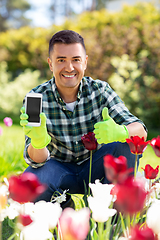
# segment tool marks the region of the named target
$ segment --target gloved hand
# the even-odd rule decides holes
[[[121,142],[125,142],[126,140],[129,136],[128,130],[127,130],[126,126],[122,125],[118,125],[109,115],[108,112],[108,108],[104,107],[102,111],[102,113],[103,121],[101,122],[96,123],[94,126],[95,130],[94,129],[95,137],[96,139],[99,144],[105,143],[105,144],[118,141]]]
[[[50,143],[51,139],[51,138],[47,131],[46,124],[46,115],[43,113],[40,114],[41,121],[41,125],[38,127],[26,126],[28,123],[28,116],[29,115],[25,114],[25,107],[23,107],[21,108],[21,112],[22,114],[20,116],[21,122],[20,120],[20,125],[23,126],[24,132],[24,134],[31,138],[31,144],[34,148],[39,149],[41,149],[45,147]]]

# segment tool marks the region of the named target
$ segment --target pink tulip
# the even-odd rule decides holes
[[[78,211],[73,210],[75,209],[70,208],[66,208],[62,213],[62,214],[59,220],[60,227],[60,231],[62,235],[62,239],[65,240],[85,240],[89,231],[89,221],[90,213],[88,208],[83,208]]]
[[[0,127],[0,137],[2,135],[3,131],[2,127]]]
[[[13,122],[11,118],[7,117],[6,116],[3,120],[5,125],[8,127],[12,126]]]

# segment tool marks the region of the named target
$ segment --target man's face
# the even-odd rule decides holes
[[[88,56],[87,56],[83,47],[80,43],[66,44],[62,44],[56,43],[58,44],[55,44],[49,58],[48,59],[49,66],[51,71],[52,71],[55,78],[55,82],[57,87],[59,91],[63,95],[66,90],[71,88],[76,91],[78,91],[79,84],[82,79],[84,75],[84,72],[87,66],[87,62]]]

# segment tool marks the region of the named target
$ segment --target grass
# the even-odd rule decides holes
[[[23,130],[20,126],[14,125],[13,125],[10,127],[6,127],[5,125],[1,124],[0,125],[3,129],[3,133],[0,137],[0,161],[1,165],[0,170],[0,179],[2,180],[3,177],[7,177],[13,174],[17,174],[22,172],[27,166],[27,165],[24,160],[23,156],[24,142],[24,137]]]
[[[25,162],[24,157],[23,159],[24,139],[23,128],[18,125],[12,125],[11,127],[7,127],[2,123],[0,123],[0,125],[3,129],[3,133],[0,137],[0,161],[1,165],[0,170],[0,180],[2,181],[4,177],[8,177],[14,174],[18,174],[24,171],[24,169],[28,166]],[[151,146],[148,145],[147,148],[144,153],[142,158],[140,160],[139,167],[138,171],[143,172],[142,167],[144,168],[146,164],[150,164],[151,166],[155,168],[160,162],[160,158],[156,157],[156,156]],[[8,225],[8,221],[6,218],[3,223],[2,231],[3,235],[2,238],[3,240],[7,240],[11,235],[13,232],[12,228]],[[81,207],[82,195],[76,194],[78,195],[72,195],[72,197],[75,202],[76,209],[82,208]],[[156,132],[151,132],[149,136],[149,140],[156,136],[160,134],[155,131]],[[160,176],[160,172],[158,176],[159,178]]]

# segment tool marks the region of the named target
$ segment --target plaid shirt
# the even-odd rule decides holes
[[[139,119],[131,114],[122,101],[118,96],[111,88],[107,82],[99,80],[94,80],[89,77],[84,77],[80,84],[79,90],[73,112],[67,110],[66,105],[63,100],[60,96],[57,90],[54,77],[52,79],[34,88],[31,92],[42,93],[43,95],[42,111],[46,114],[47,120],[47,129],[52,139],[47,147],[49,151],[48,159],[46,161],[53,157],[60,161],[65,162],[69,162],[73,161],[79,164],[83,162],[89,158],[90,152],[83,145],[80,137],[89,132],[93,132],[94,128],[94,124],[102,120],[102,108],[107,107],[110,115],[116,123],[120,124],[127,125],[133,122],[139,122],[143,124]],[[33,167],[37,167],[41,166],[45,163],[36,163],[28,156],[27,149],[30,143],[30,139],[26,136],[26,145],[24,153],[24,157],[27,163]],[[97,150],[103,145],[99,144]]]

